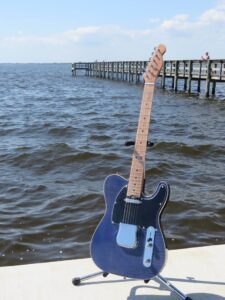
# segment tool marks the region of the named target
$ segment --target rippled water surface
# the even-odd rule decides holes
[[[0,266],[8,265],[85,257],[89,256],[89,244],[92,234],[104,211],[104,205],[102,188],[105,177],[112,172],[128,177],[133,147],[126,148],[123,143],[135,137],[136,128],[142,91],[142,86],[84,77],[71,78],[70,64],[36,64],[16,65],[0,65],[0,212]],[[155,94],[152,115],[150,138],[156,145],[148,151],[146,165],[146,189],[152,193],[161,179],[167,180],[171,186],[171,198],[163,216],[162,221],[169,249],[221,243],[225,242],[224,232],[225,208],[224,183],[225,141],[224,137],[225,95],[225,87],[219,86],[217,92],[217,98],[208,100],[199,97],[176,94],[158,89]]]

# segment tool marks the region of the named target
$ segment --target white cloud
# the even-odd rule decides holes
[[[161,22],[158,32],[164,36],[166,42],[171,49],[170,52],[172,57],[177,59],[186,57],[194,59],[200,57],[201,54],[208,50],[210,53],[212,58],[224,58],[225,48],[225,0],[217,2],[219,3],[210,9],[203,11],[200,15],[195,18],[186,14],[182,14],[176,15],[171,18]]]
[[[52,45],[63,44],[69,42],[79,42],[80,39],[85,36],[90,35],[97,33],[100,29],[100,27],[94,26],[88,26],[86,27],[79,27],[75,29],[69,30],[58,34],[46,36],[39,36],[25,35],[21,32],[14,36],[12,36],[6,37],[1,39],[0,42],[5,45],[10,44],[22,44],[27,43],[48,44],[54,44]]]
[[[53,45],[71,43],[69,42],[78,43],[83,39],[92,37],[94,36],[97,40],[99,37],[103,37],[109,39],[113,37],[119,37],[124,36],[122,37],[133,39],[143,36],[149,35],[152,31],[151,29],[137,30],[129,29],[124,29],[119,26],[115,25],[109,26],[93,26],[81,27],[73,29],[57,34],[47,36],[27,35],[21,32],[13,36],[11,36],[0,39],[0,43],[5,45],[16,44],[36,43],[37,44],[51,44]]]
[[[160,22],[161,21],[160,18],[151,18],[150,20],[149,18],[149,23],[155,24]]]
[[[179,14],[170,19],[166,20],[163,21],[160,26],[162,30],[163,29],[166,29],[164,30],[171,29],[176,29],[180,30],[189,28],[190,27],[190,23],[188,21],[188,17],[190,17],[186,14]]]
[[[163,30],[170,30],[172,29],[177,31],[194,30],[208,26],[218,25],[219,27],[219,23],[225,23],[225,1],[222,2],[214,8],[205,11],[199,16],[194,20],[191,20],[190,16],[186,14],[181,14],[173,16],[171,19],[164,20],[159,27]]]
[[[153,33],[153,29],[146,29],[140,30],[123,28],[117,25],[106,25],[104,26],[90,26],[74,28],[61,33],[43,36],[33,35],[27,35],[23,33],[18,33],[12,36],[0,38],[0,49],[2,54],[0,60],[10,62],[19,61],[24,62],[29,61],[40,61],[44,62],[59,61],[65,61],[82,60],[89,61],[99,59],[107,60],[111,59],[115,60],[120,59],[137,59],[141,56],[140,45],[150,41]]]
[[[64,40],[64,42],[71,41],[75,41],[75,42],[79,41],[82,37],[89,35],[95,34],[101,30],[101,28],[97,26],[88,26],[86,27],[81,27],[67,31],[61,34],[59,37],[61,36],[62,40]]]
[[[144,37],[148,37],[155,36],[160,34],[174,32],[181,36],[182,33],[190,33],[194,32],[196,35],[196,30],[207,30],[206,26],[211,26],[218,25],[225,22],[225,0],[221,0],[216,7],[205,11],[197,18],[193,21],[188,14],[179,14],[172,17],[172,18],[161,21],[157,18],[148,20],[151,24],[151,28],[135,30],[137,29],[126,29],[116,25],[93,26],[79,27],[61,33],[43,36],[31,35],[26,35],[22,32],[18,32],[16,35],[2,38],[0,40],[0,44],[6,45],[15,44],[22,44],[31,43],[38,44],[61,45],[71,43],[77,43],[84,41],[88,43],[88,40],[95,39],[100,42],[109,41],[111,40],[115,42],[122,38],[129,39],[140,39]]]
[[[198,22],[199,24],[204,25],[211,25],[212,23],[216,23],[220,22],[221,23],[225,23],[225,7],[224,5],[224,10],[220,6],[220,9],[211,9],[206,11],[199,17]]]
[[[217,0],[217,7],[220,8],[225,9],[225,0]]]
[[[74,28],[63,32],[44,36],[32,35],[27,35],[19,30],[16,35],[0,38],[1,61],[13,61],[12,57],[17,57],[17,61],[25,61],[29,56],[29,61],[47,61],[64,61],[83,60],[89,60],[102,59],[106,60],[133,59],[146,59],[155,45],[159,43],[165,43],[168,47],[167,57],[179,59],[190,58],[198,58],[200,54],[206,50],[210,51],[214,57],[222,57],[225,50],[225,0],[220,0],[215,6],[210,9],[203,11],[198,17],[194,18],[190,15],[183,13],[176,15],[169,19],[161,20],[157,18],[149,20],[149,28],[137,29],[133,28],[129,29],[116,25],[86,26]]]

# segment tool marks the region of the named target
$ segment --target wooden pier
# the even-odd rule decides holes
[[[162,88],[166,88],[166,79],[169,78],[171,82],[170,87],[175,91],[181,90],[189,94],[193,92],[193,81],[197,82],[194,93],[195,92],[201,93],[202,81],[205,81],[204,88],[205,96],[215,95],[217,82],[225,82],[225,59],[219,59],[215,60],[170,60],[164,61],[164,64],[159,76],[162,79],[160,84]],[[148,61],[128,61],[106,62],[72,63],[72,75],[75,76],[79,74],[79,70],[86,76],[123,81],[138,83],[143,82],[143,75]]]

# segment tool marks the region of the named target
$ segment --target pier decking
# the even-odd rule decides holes
[[[178,81],[182,79],[182,90],[190,94],[192,91],[192,82],[197,81],[197,92],[201,92],[202,85],[202,81],[205,81],[204,89],[206,98],[210,96],[210,94],[215,95],[217,82],[225,82],[225,59],[219,59],[215,60],[170,60],[164,61],[164,64],[159,76],[161,79],[161,87],[165,88],[166,77],[171,79],[171,87],[174,91],[178,91]],[[146,61],[119,61],[115,62],[91,62],[85,63],[81,62],[72,64],[72,75],[76,76],[79,70],[83,70],[84,75],[88,76],[121,81],[125,81],[137,83],[143,82],[143,73],[148,62]]]
[[[60,300],[64,299],[69,300],[101,300],[106,299],[111,300],[136,300],[140,299],[163,300],[178,300],[181,299],[160,284],[158,281],[152,280],[147,284],[140,280],[124,279],[119,276],[109,274],[107,278],[97,277],[86,281],[78,287],[72,285],[72,278],[98,271],[91,259],[79,259],[77,260],[71,260],[19,266],[1,267],[0,272],[1,289],[0,296],[0,300]],[[218,246],[211,246],[169,251],[168,256],[168,260],[162,275],[183,292],[194,300],[225,300],[225,281],[224,258],[225,245]]]

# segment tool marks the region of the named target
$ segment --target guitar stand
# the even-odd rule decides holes
[[[184,294],[179,290],[172,284],[170,282],[160,275],[158,275],[153,278],[156,279],[159,281],[171,291],[176,293],[181,299],[186,300],[192,300],[192,299]],[[95,277],[100,276],[106,277],[110,274],[109,273],[102,271],[94,273],[85,276],[79,277],[75,277],[72,281],[72,283],[76,286],[80,285],[82,282]],[[147,284],[150,280],[145,280],[143,281]]]

